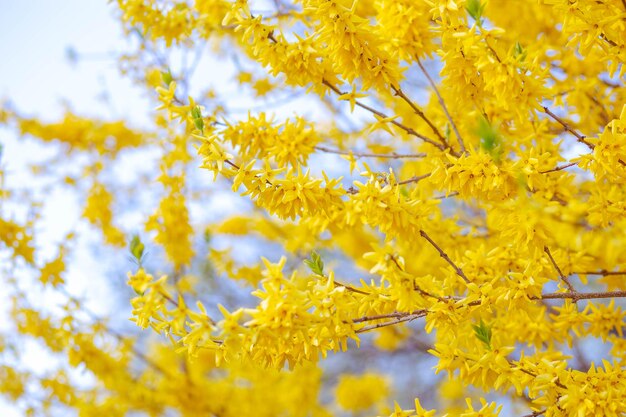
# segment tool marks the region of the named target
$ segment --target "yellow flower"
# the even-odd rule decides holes
[[[381,375],[369,372],[359,375],[351,375],[345,374],[340,376],[335,391],[335,395],[337,402],[343,409],[354,412],[369,409],[384,400],[389,394],[389,386],[386,378]]]
[[[356,103],[356,99],[366,97],[368,96],[365,94],[360,93],[356,93],[356,85],[353,85],[352,90],[350,93],[345,93],[338,96],[338,99],[341,100],[349,101],[350,103],[350,107],[352,113],[353,111]]]

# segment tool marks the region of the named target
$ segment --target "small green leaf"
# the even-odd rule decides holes
[[[194,119],[202,118],[202,114],[201,110],[199,106],[194,106],[191,110],[191,114]]]
[[[491,344],[492,332],[491,327],[484,323],[482,318],[479,325],[472,325],[476,336],[487,348],[488,350],[492,350]]]
[[[203,133],[204,125],[204,121],[200,118],[198,119],[194,119],[194,124],[197,129],[202,133]]]
[[[491,155],[495,162],[499,162],[501,157],[502,149],[500,136],[494,127],[488,122],[486,118],[480,117],[477,132],[480,139],[480,147],[485,151]]]
[[[204,121],[202,117],[202,113],[200,108],[199,106],[195,106],[191,109],[191,113],[195,127],[202,133],[205,133],[203,132],[204,126]]]
[[[130,251],[132,255],[137,261],[140,265],[142,260],[144,253],[145,246],[141,241],[138,235],[134,235],[130,243]]]
[[[168,68],[167,72],[163,71],[161,71],[161,74],[162,80],[166,86],[169,86],[173,81],[173,77],[169,68]]]
[[[303,261],[315,275],[324,276],[323,268],[324,270],[324,264],[320,256],[317,252],[313,251],[311,254],[311,258]]]
[[[513,57],[523,63],[526,58],[527,53],[526,51],[519,42],[516,42],[516,43],[513,50]]]
[[[482,24],[482,18],[484,10],[486,4],[481,3],[481,0],[468,0],[466,5],[466,9],[468,13],[476,22],[480,27]]]

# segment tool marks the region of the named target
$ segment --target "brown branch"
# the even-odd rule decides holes
[[[400,87],[396,87],[392,85],[391,87],[394,91],[395,95],[401,97],[422,120],[427,123],[433,132],[438,138],[442,145],[447,148],[451,148],[444,137],[438,129],[432,122],[416,104],[404,93]]]
[[[578,162],[573,162],[564,165],[555,167],[555,168],[544,171],[539,171],[540,174],[544,174],[547,173],[560,171],[565,169],[569,168],[578,164]]]
[[[437,88],[436,84],[430,76],[422,64],[420,59],[416,55],[416,60],[420,68],[424,74],[435,93],[441,106],[457,137],[460,147],[462,153],[466,153],[464,142],[458,130],[456,125],[453,120],[442,97]]]
[[[529,414],[527,414],[521,417],[537,417],[542,415],[546,413],[547,411],[547,409],[546,409],[539,411],[535,411]]]
[[[240,167],[229,160],[227,159],[223,161],[225,162],[225,163],[238,170],[240,170]]]
[[[457,266],[451,259],[423,230],[420,230],[420,235],[425,239],[438,251],[440,255],[447,263],[453,267],[457,275],[461,277],[466,283],[470,283],[470,281],[462,270],[462,269]]]
[[[617,298],[626,298],[626,291],[611,291],[609,292],[589,292],[585,293],[581,292],[572,292],[550,293],[543,294],[538,297],[531,297],[530,300],[538,300],[561,299],[571,299],[575,301],[582,300],[596,299]]]
[[[426,153],[406,154],[398,154],[394,153],[390,154],[366,153],[362,153],[350,151],[338,150],[328,148],[321,146],[314,146],[314,149],[324,152],[329,153],[341,155],[352,155],[358,158],[362,157],[383,158],[390,159],[413,158],[421,158],[426,157]]]
[[[405,180],[398,182],[397,181],[397,185],[405,185],[405,184],[418,182],[422,180],[431,176],[431,173],[427,173],[429,174],[424,174],[419,176],[415,176],[406,180]]]
[[[588,147],[593,150],[595,146],[586,140],[586,137],[569,126],[569,124],[551,111],[547,106],[543,106],[544,112],[556,121],[563,126],[564,129],[576,137],[579,142],[584,144]]]
[[[356,333],[361,333],[369,331],[376,329],[393,325],[398,324],[404,322],[412,321],[426,315],[427,311],[423,312],[418,314],[411,314],[401,317],[400,317],[395,320],[374,324],[366,326],[357,330],[356,329]]]
[[[600,271],[590,271],[572,272],[572,274],[581,275],[592,275],[611,276],[615,276],[626,275],[626,271],[610,271],[602,270]]]
[[[432,139],[420,134],[413,129],[395,120],[390,120],[389,124],[390,123],[403,130],[407,133],[420,139],[427,143],[431,144],[443,152],[446,148],[446,147]],[[357,100],[353,101],[357,106],[366,110],[376,115],[381,118],[389,118],[386,114],[367,105]],[[331,89],[335,93],[338,95],[343,95],[344,93],[325,79],[323,79],[322,83]]]
[[[360,323],[370,321],[381,320],[391,318],[399,318],[407,316],[405,315],[413,314],[426,313],[427,309],[421,309],[423,310],[418,310],[411,313],[396,312],[385,314],[369,316],[365,316],[352,320],[353,323]]]
[[[584,300],[595,299],[618,298],[626,298],[626,291],[613,291],[609,292],[563,292],[545,293],[535,297],[529,297],[530,300],[535,301],[557,299],[569,299]],[[394,312],[385,314],[359,317],[351,321],[356,324],[371,321],[389,319],[397,319],[384,323],[394,324],[407,320],[398,321],[398,319],[404,319],[408,317],[419,316],[415,318],[424,317],[430,311],[427,309],[420,309],[410,312]],[[471,307],[481,305],[481,300],[476,300],[460,306],[463,307]],[[455,299],[456,302],[462,302],[464,299]]]
[[[577,292],[567,277],[565,276],[560,268],[554,259],[548,247],[544,246],[544,251],[548,256],[552,264],[556,270],[559,275],[561,279],[565,284],[570,292],[573,293],[577,293]]]
[[[447,195],[444,195],[436,197],[433,197],[433,199],[435,199],[439,200],[454,197],[459,195],[459,192],[453,192]]]
[[[486,44],[488,48],[492,53],[498,62],[498,63],[502,63],[502,62],[494,48],[490,45],[487,39],[487,37],[484,38]]]
[[[360,290],[351,286],[337,281],[333,281],[334,285],[346,288],[346,290],[364,295],[370,295],[370,293]]]

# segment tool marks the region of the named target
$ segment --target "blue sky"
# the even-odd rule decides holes
[[[0,0],[0,57],[0,101],[8,99],[20,113],[52,120],[64,113],[66,103],[77,113],[107,118],[118,117],[141,120],[145,107],[138,90],[119,76],[115,59],[106,57],[124,44],[120,25],[113,15],[114,8],[104,0],[31,0],[26,1]],[[9,186],[16,186],[26,180],[26,164],[40,157],[44,151],[35,144],[18,140],[12,132],[0,128],[0,142],[3,146],[3,161]],[[54,224],[47,222],[43,236],[62,236],[63,229],[71,228],[72,209],[68,207],[69,199],[58,193],[51,198],[48,208],[55,217]],[[22,358],[39,371],[46,369],[53,361],[34,345],[27,345]],[[82,61],[73,67],[66,58],[66,51],[70,47],[91,58]],[[0,415],[7,417],[21,416],[20,412],[0,397]],[[81,254],[77,260],[80,265],[76,274],[89,270],[94,271],[93,260],[89,260],[87,255]],[[104,90],[110,92],[112,105],[103,102],[99,97]],[[0,305],[7,305],[4,298],[0,292]],[[73,287],[77,294],[83,292],[80,287]],[[106,306],[91,306],[97,311]],[[79,276],[73,282],[84,282]],[[47,244],[45,237],[38,244]],[[102,290],[106,292],[105,284],[101,282]],[[1,308],[0,317],[6,312]],[[20,213],[9,213],[18,217]]]
[[[74,107],[90,109],[89,113],[96,113],[103,104],[96,99],[104,87],[114,92],[127,91],[128,84],[117,76],[116,61],[102,56],[123,45],[121,28],[113,15],[113,7],[104,0],[32,0],[26,1],[0,0],[0,56],[4,57],[0,68],[0,97],[9,97],[16,106],[23,111],[51,117],[62,113],[62,100],[67,99]],[[68,46],[80,52],[93,55],[94,59],[85,61],[73,68],[65,57]],[[131,102],[126,97],[117,103],[120,113],[132,110]],[[102,58],[95,59],[96,54]]]

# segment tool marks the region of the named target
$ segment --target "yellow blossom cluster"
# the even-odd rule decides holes
[[[0,159],[0,251],[10,302],[10,332],[0,332],[0,392],[32,414],[58,409],[79,415],[343,416],[348,415],[585,417],[626,415],[626,70],[626,2],[581,0],[275,0],[118,0],[114,6],[127,33],[139,34],[137,50],[121,57],[126,75],[142,85],[150,98],[152,123],[139,131],[126,121],[107,122],[68,112],[59,121],[47,123],[0,107],[0,122],[25,138],[60,149],[59,156],[33,166],[32,175],[50,188],[70,189],[81,197],[83,220],[101,230],[101,242],[114,248],[129,244],[131,261],[124,314],[136,324],[134,333],[119,322],[119,314],[102,317],[71,292],[72,248],[59,236],[54,255],[44,250],[38,235],[47,195],[34,186],[10,183]],[[36,340],[62,364],[44,372],[17,365],[20,339]],[[200,89],[193,57],[230,74],[218,89],[211,79]],[[50,306],[36,301],[50,293],[57,297]],[[75,377],[77,368],[92,376],[86,383]],[[128,260],[128,253],[117,252],[115,265]],[[181,66],[171,56],[184,56]]]

